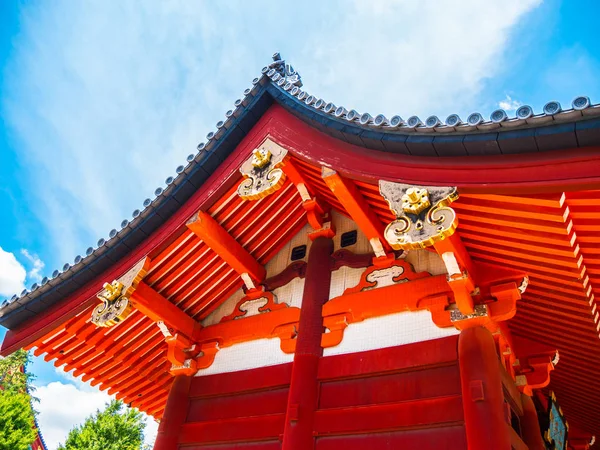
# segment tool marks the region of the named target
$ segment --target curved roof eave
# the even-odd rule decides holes
[[[515,118],[508,118],[505,112],[494,111],[490,120],[485,122],[479,113],[472,113],[466,123],[462,123],[457,115],[450,115],[444,124],[435,116],[430,117],[423,123],[414,115],[405,122],[398,115],[388,119],[381,115],[360,114],[315,97],[302,90],[297,73],[288,71],[288,66],[274,57],[275,62],[263,69],[262,76],[253,80],[253,86],[244,92],[244,97],[235,102],[235,109],[226,112],[226,120],[217,122],[216,131],[207,134],[207,142],[198,145],[198,153],[187,156],[187,164],[176,168],[177,175],[166,179],[166,188],[156,188],[154,199],[145,199],[142,210],[135,210],[131,221],[126,219],[121,222],[120,230],[112,229],[108,240],[100,239],[96,248],[88,248],[85,256],[77,256],[72,264],[65,264],[61,270],[55,270],[51,278],[45,277],[39,285],[35,283],[27,290],[0,304],[0,325],[12,329],[53,305],[90,281],[128,253],[159,227],[196,192],[226,157],[231,153],[270,106],[276,102],[310,125],[334,137],[358,146],[388,152],[427,157],[441,157],[534,152],[600,145],[600,105],[592,105],[587,97],[578,97],[573,102],[573,108],[563,111],[557,102],[547,103],[544,114],[534,115],[531,107],[520,107]]]

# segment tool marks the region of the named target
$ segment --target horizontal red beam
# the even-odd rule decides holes
[[[285,413],[280,414],[276,414],[202,422],[187,423],[183,425],[179,434],[179,438],[178,443],[184,445],[216,442],[239,441],[255,441],[275,438],[283,433],[285,418]]]
[[[255,369],[197,377],[193,378],[190,388],[190,398],[209,396],[226,395],[242,392],[284,386],[289,386],[291,378],[292,367],[292,363],[277,365]]]
[[[319,434],[341,434],[355,432],[369,432],[374,430],[397,429],[410,429],[416,427],[447,423],[457,423],[463,420],[462,396],[449,396],[432,399],[386,404],[372,405],[360,407],[340,408],[317,411],[315,415],[315,432]]]
[[[321,359],[319,363],[318,379],[322,380],[364,375],[375,372],[380,372],[419,369],[427,365],[450,363],[457,361],[458,355],[457,351],[458,335],[445,338],[432,340],[400,346],[344,355],[329,356]]]
[[[467,450],[466,434],[463,425],[454,425],[434,428],[429,427],[411,430],[377,432],[351,434],[336,436],[317,436],[316,450],[340,450],[389,449],[447,450]],[[214,450],[209,448],[202,447],[202,450]],[[192,448],[191,450],[201,450]]]

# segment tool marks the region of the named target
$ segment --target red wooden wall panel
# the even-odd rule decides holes
[[[279,439],[283,432],[291,372],[291,363],[275,366],[193,378],[190,390],[190,403],[187,413],[187,419],[180,432],[179,443],[185,450],[198,449],[236,449],[263,450],[280,449],[281,445]]]
[[[460,375],[455,363],[450,366],[434,367],[428,370],[415,370],[408,372],[399,372],[375,376],[367,378],[360,378],[344,379],[322,382],[319,402],[319,408],[326,408],[356,406],[389,402],[397,402],[415,399],[428,398],[460,394]]]
[[[464,426],[456,425],[442,428],[428,428],[405,431],[397,431],[374,434],[347,435],[331,437],[317,437],[315,450],[396,450],[400,449],[437,450],[461,450],[467,448]]]
[[[424,426],[461,422],[463,418],[462,401],[460,395],[430,399],[373,405],[358,407],[338,409],[319,410],[316,415],[315,426],[315,431],[320,434],[339,434],[353,432],[364,432]]]
[[[281,444],[279,440],[274,440],[270,441],[266,441],[245,443],[228,443],[216,444],[196,445],[181,447],[181,450],[278,450],[281,448]]]
[[[446,363],[456,362],[458,357],[457,351],[458,335],[445,338],[363,352],[326,357],[321,359],[319,369],[319,379],[348,377],[374,373],[408,369],[412,367],[419,367],[429,365],[438,365]]]
[[[417,448],[421,450],[434,449],[466,449],[460,377],[457,359],[457,336],[378,350],[321,358],[319,364],[319,405],[315,415],[314,431],[317,450],[339,449],[342,445],[346,450],[365,449]],[[282,448],[280,441],[284,428],[291,371],[291,364],[194,378],[190,390],[190,403],[187,414],[187,421],[180,430],[179,444],[182,450],[228,450],[232,449],[273,450]]]
[[[277,413],[285,411],[287,405],[288,387],[260,391],[223,396],[193,399],[190,402],[187,418],[187,422],[198,422],[239,417],[240,413],[246,416],[257,416]]]

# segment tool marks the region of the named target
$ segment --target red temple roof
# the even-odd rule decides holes
[[[278,192],[258,202],[244,202],[236,193],[241,162],[268,137],[290,151],[294,165],[320,198],[342,214],[348,214],[321,177],[321,166],[333,167],[353,184],[382,224],[395,219],[378,189],[378,179],[417,184],[458,186],[462,196],[453,204],[459,219],[458,233],[473,260],[527,271],[531,282],[509,327],[514,335],[558,347],[560,363],[552,374],[552,389],[558,393],[569,417],[589,432],[600,431],[598,368],[600,361],[599,320],[594,296],[600,285],[600,257],[598,251],[600,220],[600,120],[600,108],[579,97],[567,112],[551,102],[539,116],[523,106],[511,120],[497,110],[487,122],[472,114],[464,125],[451,116],[443,126],[435,117],[420,121],[353,113],[303,92],[293,71],[278,63],[266,68],[227,117],[178,171],[154,197],[145,201],[143,210],[134,212],[132,222],[126,220],[84,256],[13,300],[0,308],[0,324],[10,328],[1,351],[6,354],[24,345],[60,365],[158,418],[162,413],[171,382],[164,338],[153,322],[138,311],[116,328],[98,328],[89,321],[101,283],[118,278],[145,255],[152,261],[145,282],[192,318],[203,319],[243,284],[230,266],[186,227],[186,221],[200,210],[206,211],[262,265],[269,261],[307,222],[298,192],[288,180]]]

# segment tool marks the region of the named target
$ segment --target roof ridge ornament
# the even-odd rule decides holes
[[[448,205],[458,198],[457,187],[416,186],[380,180],[379,185],[380,192],[387,202],[397,219],[387,225],[383,236],[394,250],[407,250],[424,248],[432,245],[452,235],[457,227],[456,213]]]
[[[294,86],[302,87],[303,85],[300,74],[294,69],[292,65],[286,63],[281,57],[280,53],[277,52],[272,55],[273,62],[269,64],[268,69],[267,75],[271,77],[277,72],[283,80],[286,80],[281,84],[285,84],[289,83]]]

